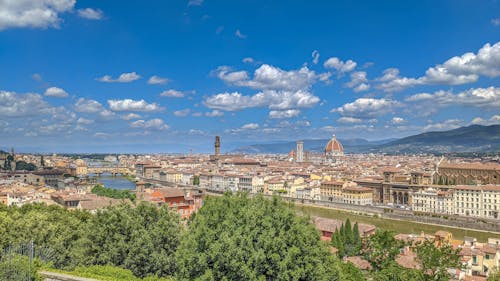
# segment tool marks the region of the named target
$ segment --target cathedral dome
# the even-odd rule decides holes
[[[333,135],[332,139],[329,141],[325,147],[325,153],[343,153],[344,150],[342,144],[337,140],[335,135]]]

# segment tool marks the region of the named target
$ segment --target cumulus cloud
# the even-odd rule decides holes
[[[0,31],[9,28],[22,28],[26,27],[37,28],[59,27],[60,22],[63,20],[58,16],[62,13],[71,11],[76,3],[76,0],[25,0],[21,1],[17,0],[5,0],[0,2]]]
[[[341,116],[346,117],[360,118],[363,119],[372,118],[384,115],[392,111],[396,108],[403,106],[400,102],[393,100],[383,98],[379,99],[371,98],[359,98],[353,102],[345,104],[342,106],[331,110],[331,112],[338,112]]]
[[[431,67],[426,71],[424,76],[417,78],[400,77],[398,69],[389,69],[385,71],[383,76],[377,80],[383,82],[376,87],[389,92],[400,91],[418,85],[431,85],[435,84],[442,85],[460,85],[475,82],[482,76],[493,78],[500,76],[500,42],[493,45],[486,44],[475,54],[471,52],[466,53],[461,56],[456,56],[451,58],[442,64]]]
[[[165,84],[169,82],[169,79],[161,77],[154,75],[149,78],[147,83],[150,84]]]
[[[495,18],[491,20],[491,23],[495,26],[500,26],[500,18]]]
[[[158,104],[156,103],[148,103],[144,100],[142,99],[140,100],[124,99],[122,100],[108,100],[108,103],[111,110],[116,111],[128,111],[149,112],[160,111],[164,109]]]
[[[488,119],[484,119],[480,117],[478,117],[474,118],[471,122],[471,124],[482,125],[493,125],[500,124],[500,115],[494,115]]]
[[[265,107],[272,109],[282,110],[296,108],[304,108],[311,107],[318,103],[320,99],[317,97],[306,91],[298,91],[294,92],[286,91],[281,91],[267,90],[258,93],[252,96],[243,95],[239,92],[227,93],[227,92],[219,94],[206,98],[203,104],[209,108],[227,111],[236,111],[248,108]]]
[[[79,112],[90,113],[94,113],[99,112],[104,110],[104,108],[101,103],[98,102],[94,100],[82,98],[79,98],[76,103],[74,107],[75,111]]]
[[[179,110],[173,112],[174,115],[178,117],[184,117],[190,114],[191,112],[191,111],[188,107],[187,109]]]
[[[97,101],[89,99],[81,98],[79,98],[75,104],[74,107],[75,111],[83,113],[97,113],[100,118],[107,119],[111,118],[115,116],[115,113],[111,111],[104,108],[102,104]]]
[[[357,64],[357,63],[349,59],[350,60],[345,61],[345,62],[336,57],[331,57],[324,62],[324,67],[327,68],[332,68],[336,70],[338,71],[336,72],[343,73],[350,72],[354,70]]]
[[[391,119],[391,123],[395,125],[397,125],[405,123],[407,121],[403,118],[399,117],[394,117]]]
[[[339,123],[347,124],[362,123],[363,121],[363,119],[351,117],[341,117],[336,121]]]
[[[138,119],[142,117],[138,114],[134,113],[131,113],[121,116],[121,119],[126,120]]]
[[[77,123],[77,124],[82,125],[89,125],[94,123],[94,120],[88,119],[82,117],[78,118]]]
[[[351,73],[350,76],[351,81],[345,84],[346,87],[353,88],[354,92],[359,92],[368,90],[371,86],[367,84],[368,80],[367,77],[367,73],[364,71],[357,71]]]
[[[15,92],[4,91],[0,91],[0,116],[9,117],[17,117],[34,116],[42,114],[49,114],[53,112],[54,108],[44,100],[42,96],[38,94],[31,93],[23,94],[19,94]]]
[[[410,96],[404,100],[408,102],[419,103],[427,103],[433,107],[440,106],[447,106],[456,105],[474,107],[486,109],[491,109],[500,108],[500,88],[492,87],[486,88],[473,88],[461,92],[457,94],[454,94],[450,91],[438,91],[432,94],[430,93],[421,93]]]
[[[130,122],[130,126],[133,128],[138,128],[156,130],[164,130],[169,129],[169,125],[165,124],[163,120],[159,118],[154,118],[156,119],[146,120],[138,120],[131,123]]]
[[[129,73],[122,73],[117,79],[113,79],[112,76],[108,75],[103,75],[105,76],[96,79],[97,81],[109,83],[116,83],[114,82],[123,83],[128,83],[137,80],[141,78],[142,77],[135,72],[131,72]]]
[[[243,125],[241,128],[241,129],[246,130],[254,130],[259,128],[259,124],[255,123],[250,123]]]
[[[189,92],[179,91],[174,89],[170,89],[165,91],[164,90],[161,94],[160,92],[160,96],[165,97],[182,98],[186,96],[188,94],[192,92]]]
[[[428,124],[422,129],[425,131],[442,131],[454,129],[458,128],[464,125],[464,121],[459,119],[451,119],[441,122]]]
[[[218,110],[213,110],[209,112],[207,112],[206,111],[205,116],[210,117],[220,117],[224,115],[224,112],[222,112]],[[194,113],[193,116],[196,116]]]
[[[77,11],[79,17],[91,20],[99,20],[103,18],[103,12],[99,9],[86,8],[84,9],[80,9]]]
[[[318,64],[320,55],[318,51],[316,50],[314,50],[311,55],[312,56],[312,60],[314,64]]]
[[[61,88],[55,87],[51,87],[47,89],[46,90],[44,94],[46,96],[62,98],[68,97],[68,93],[64,90]]]
[[[294,109],[289,109],[287,110],[271,110],[269,113],[269,118],[273,119],[288,118],[292,118],[297,116],[300,114],[300,110]]]

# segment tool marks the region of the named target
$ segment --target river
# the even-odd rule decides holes
[[[135,189],[135,183],[134,183],[130,181],[126,178],[122,176],[113,176],[109,174],[104,174],[99,177],[97,177],[97,181],[101,183],[107,188],[119,189],[123,190],[126,189],[131,190]]]

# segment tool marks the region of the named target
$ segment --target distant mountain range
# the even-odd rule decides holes
[[[472,125],[467,127],[463,127],[447,131],[433,132],[428,132],[399,139],[390,139],[375,141],[370,141],[363,139],[338,139],[343,145],[346,153],[386,153],[391,154],[414,153],[437,153],[435,154],[448,153],[481,152],[500,152],[500,125],[483,126],[479,125]],[[281,154],[290,152],[297,144],[293,141],[284,141],[262,144],[257,144],[244,146],[234,150],[231,152],[238,153],[272,153]],[[304,140],[304,151],[322,152],[329,139],[312,139],[308,140]]]

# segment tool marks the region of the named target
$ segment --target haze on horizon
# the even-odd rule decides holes
[[[308,1],[221,1],[201,0],[145,1],[139,5],[133,1],[27,0],[0,2],[0,149],[9,149],[13,146],[21,150],[37,152],[87,152],[108,150],[138,152],[206,152],[212,147],[214,135],[220,135],[227,150],[238,145],[281,140],[324,139],[336,134],[341,139],[361,138],[375,140],[401,137],[428,131],[446,130],[473,124],[489,125],[500,123],[500,4],[496,1]]]

